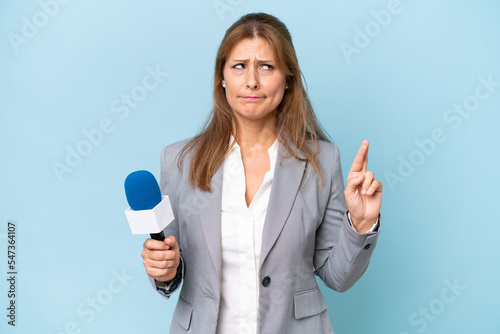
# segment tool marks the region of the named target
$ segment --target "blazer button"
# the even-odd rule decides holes
[[[371,246],[371,244],[367,244],[364,248],[366,250],[368,250]]]
[[[268,276],[266,276],[262,281],[262,285],[265,287],[269,286],[271,281],[271,278]]]

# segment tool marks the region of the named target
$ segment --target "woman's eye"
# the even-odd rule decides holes
[[[244,65],[245,64],[240,64],[242,63],[238,64],[237,64],[233,66],[233,68],[238,69],[242,69]]]
[[[268,64],[265,64],[261,66],[266,70],[272,70],[274,67],[273,66]]]

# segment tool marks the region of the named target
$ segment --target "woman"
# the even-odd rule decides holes
[[[329,142],[317,121],[301,80],[301,74],[290,35],[284,24],[271,15],[258,13],[245,15],[228,29],[217,53],[214,80],[214,107],[210,118],[202,132],[194,138],[167,146],[162,152],[161,187],[163,195],[169,195],[176,219],[163,231],[168,236],[164,242],[147,239],[142,253],[145,268],[155,289],[167,299],[183,283],[171,326],[172,333],[333,333],[325,301],[316,283],[315,274],[329,287],[338,291],[344,291],[351,287],[366,270],[378,236],[379,218],[382,196],[382,185],[367,168],[368,142],[363,141],[350,170],[345,191],[337,146]]]

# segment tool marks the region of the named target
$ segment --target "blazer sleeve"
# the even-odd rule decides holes
[[[161,155],[161,162],[160,189],[163,196],[168,195],[171,203],[174,216],[174,220],[163,230],[165,236],[173,235],[178,243],[180,252],[180,263],[175,277],[169,284],[155,280],[152,276],[148,276],[153,288],[161,295],[167,299],[177,290],[180,288],[184,275],[184,264],[182,252],[182,247],[180,243],[178,219],[177,218],[177,197],[173,190],[176,189],[175,184],[173,184],[174,178],[170,177],[170,174],[173,168],[177,168],[175,161],[176,152],[171,151],[169,145],[163,148]]]
[[[348,220],[347,211],[344,195],[344,184],[341,167],[339,151],[337,145],[328,145],[333,149],[325,150],[327,156],[326,161],[329,167],[321,170],[333,172],[330,179],[330,192],[322,222],[316,232],[316,241],[314,257],[315,274],[319,276],[328,287],[340,292],[348,290],[363,274],[367,268],[378,238],[381,222],[379,214],[379,226],[377,231],[360,234],[355,231]]]

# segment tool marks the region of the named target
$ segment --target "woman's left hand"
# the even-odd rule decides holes
[[[361,145],[353,162],[347,178],[347,184],[344,192],[347,208],[349,210],[351,222],[358,233],[363,233],[369,230],[377,221],[382,202],[382,183],[374,178],[373,172],[367,170],[368,154],[369,142],[365,139]]]

